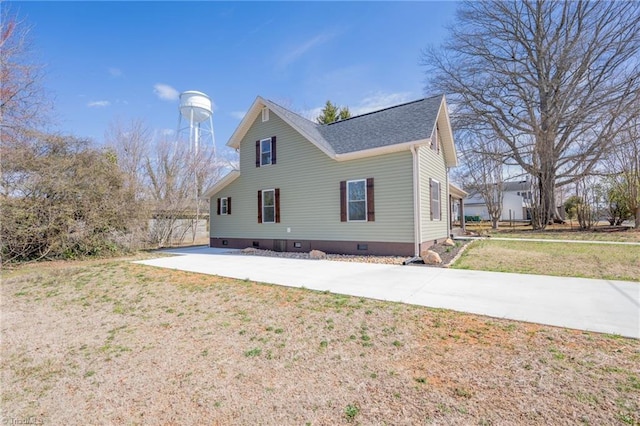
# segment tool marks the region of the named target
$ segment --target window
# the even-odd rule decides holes
[[[272,164],[276,164],[276,136],[271,137],[256,141],[256,167],[259,167]]]
[[[430,179],[430,196],[431,204],[430,202],[431,212],[431,220],[441,220],[441,202],[440,204],[441,196],[441,187],[440,182],[436,181],[437,180]]]
[[[264,139],[260,141],[261,145],[261,164],[262,166],[271,164],[272,153],[271,150],[271,139]]]
[[[258,223],[280,223],[280,197],[279,188],[266,190],[258,191]]]
[[[261,111],[262,113],[262,122],[267,122],[269,119],[269,110],[267,107],[263,107]]]
[[[439,136],[439,128],[437,124],[436,125],[432,138],[431,143],[431,149],[437,153],[439,153],[439,143],[440,145]]]
[[[340,182],[340,205],[341,209],[340,213],[342,222],[375,221],[374,202],[374,181],[372,177],[367,179],[363,179]]]
[[[217,198],[217,214],[220,215],[230,215],[231,213],[231,197],[225,197],[221,198]]]
[[[347,181],[348,207],[348,221],[366,221],[366,180],[358,180],[356,181]]]

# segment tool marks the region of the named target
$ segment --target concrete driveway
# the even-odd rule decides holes
[[[409,266],[339,262],[324,260],[304,260],[242,255],[236,251],[199,247],[165,250],[178,256],[139,261],[135,263],[287,286],[310,289],[437,308],[442,308],[482,315],[584,330],[616,334],[640,339],[640,283],[634,282],[503,273]]]

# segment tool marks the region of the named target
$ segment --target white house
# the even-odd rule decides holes
[[[529,180],[523,180],[519,181],[504,182],[503,201],[501,219],[503,221],[513,220],[520,221],[531,220],[530,211],[532,197],[531,184]],[[465,216],[478,216],[483,220],[490,220],[490,218],[485,201],[481,195],[475,191],[468,190],[469,196],[464,199],[464,212]]]

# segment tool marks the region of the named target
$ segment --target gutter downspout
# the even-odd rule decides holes
[[[420,192],[419,169],[419,160],[416,145],[412,145],[411,148],[413,163],[413,169],[414,211],[414,244],[415,258],[420,256],[421,221],[420,208]]]

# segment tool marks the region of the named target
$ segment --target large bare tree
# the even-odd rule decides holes
[[[456,21],[450,28],[450,37],[441,48],[429,48],[424,51],[423,59],[429,78],[428,90],[451,94],[454,109],[454,124],[460,132],[473,127],[489,132],[509,150],[511,160],[533,177],[536,189],[533,223],[538,230],[545,227],[555,212],[555,187],[575,182],[596,169],[604,150],[626,126],[615,120],[623,113],[637,116],[640,91],[640,2],[518,0],[514,1],[464,2],[459,9]]]

